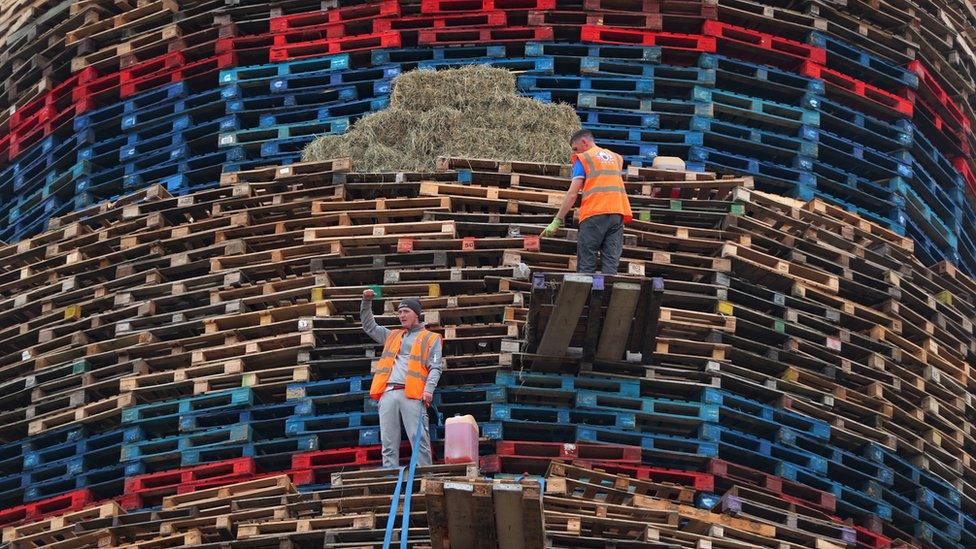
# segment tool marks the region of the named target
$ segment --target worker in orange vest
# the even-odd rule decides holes
[[[392,330],[377,324],[372,313],[371,302],[376,293],[368,288],[363,293],[360,312],[363,330],[376,342],[383,344],[382,354],[372,367],[373,376],[369,395],[378,402],[383,467],[390,468],[399,466],[399,454],[401,439],[401,418],[412,447],[419,448],[418,464],[422,466],[432,464],[427,412],[442,371],[442,336],[425,329],[420,319],[423,312],[419,299],[407,298],[398,304],[397,309],[401,328]],[[415,440],[418,421],[422,421],[421,440]]]
[[[622,177],[623,160],[620,155],[595,144],[593,134],[587,130],[579,130],[569,140],[573,151],[572,182],[554,219],[542,232],[542,236],[553,236],[564,224],[565,217],[574,206],[578,195],[582,192],[582,201],[579,211],[579,227],[577,235],[577,271],[581,273],[596,273],[597,251],[602,253],[602,274],[616,275],[623,246],[623,226],[632,220],[632,212]]]

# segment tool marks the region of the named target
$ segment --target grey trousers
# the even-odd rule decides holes
[[[385,391],[378,403],[383,468],[396,468],[400,465],[401,421],[407,433],[412,447],[416,447],[417,442],[413,439],[416,435],[418,421],[422,421],[423,425],[417,464],[420,466],[431,465],[432,461],[427,411],[421,400],[415,400],[407,398],[404,390]]]
[[[596,256],[598,251],[602,254],[602,267],[601,272],[606,275],[616,275],[623,246],[623,217],[618,214],[604,214],[589,217],[580,224],[577,236],[577,273],[595,273],[597,264]]]

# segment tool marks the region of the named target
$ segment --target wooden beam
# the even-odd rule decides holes
[[[555,306],[547,324],[536,354],[552,356],[564,356],[571,341],[582,312],[588,299],[593,280],[592,276],[576,274],[566,274],[557,296]]]
[[[664,295],[664,286],[663,279],[659,278],[652,278],[649,284],[645,285],[645,291],[650,293],[647,309],[645,310],[643,338],[643,344],[641,348],[642,358],[642,364],[648,364],[652,363],[656,345],[657,330],[660,313],[660,309]]]
[[[639,299],[641,288],[639,284],[620,282],[615,282],[612,287],[612,292],[606,315],[605,315],[596,353],[596,357],[601,360],[621,360],[625,352],[631,328],[634,321],[634,315]]]

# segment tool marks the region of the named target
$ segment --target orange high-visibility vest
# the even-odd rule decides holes
[[[424,391],[428,373],[426,364],[432,344],[441,336],[427,330],[422,329],[415,338],[411,347],[407,365],[405,385],[406,396],[411,399],[421,399]],[[404,330],[397,329],[391,331],[386,339],[381,357],[372,368],[373,377],[370,388],[370,396],[375,400],[379,400],[385,392],[388,380],[392,372],[396,356],[400,351]]]
[[[618,214],[623,216],[624,223],[629,223],[633,217],[623,180],[621,174],[623,167],[623,160],[621,156],[607,149],[595,146],[586,151],[572,156],[574,161],[579,159],[586,174],[582,191],[582,201],[579,211],[579,223],[594,215],[611,214]]]

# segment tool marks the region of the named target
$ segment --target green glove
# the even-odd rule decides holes
[[[541,236],[549,237],[554,235],[558,229],[563,226],[563,222],[560,218],[554,217],[550,224],[542,231]]]

